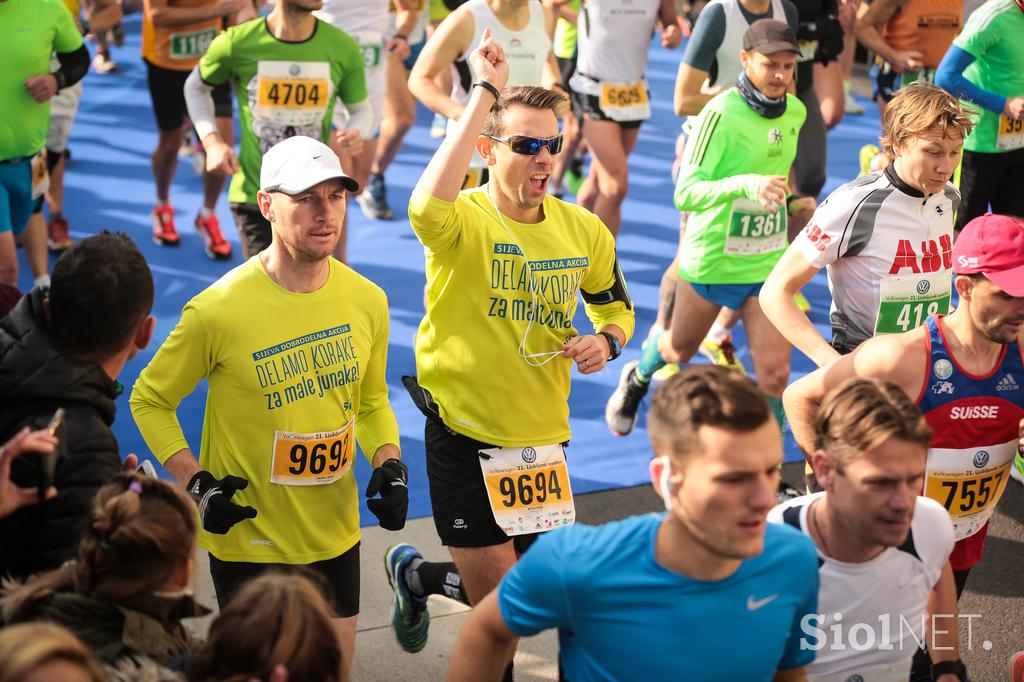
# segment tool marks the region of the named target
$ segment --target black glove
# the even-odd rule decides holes
[[[186,490],[197,504],[202,526],[206,531],[217,534],[226,534],[231,527],[243,520],[255,518],[258,512],[251,506],[241,506],[232,502],[231,498],[235,492],[246,488],[249,483],[245,478],[229,475],[218,481],[210,472],[200,471],[190,479]]]
[[[367,505],[371,512],[378,518],[380,526],[388,530],[396,531],[404,528],[408,507],[407,466],[399,460],[391,458],[374,470],[365,492],[368,499]],[[371,499],[379,493],[380,499]]]

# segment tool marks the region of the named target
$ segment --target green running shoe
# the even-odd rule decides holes
[[[413,596],[405,580],[405,570],[414,559],[422,559],[422,555],[415,548],[408,544],[399,544],[390,547],[383,558],[388,581],[394,592],[394,599],[391,612],[391,625],[400,646],[405,652],[416,653],[423,649],[427,641],[430,617],[427,608],[427,599]]]
[[[572,195],[577,195],[580,188],[585,178],[583,171],[583,158],[577,158],[572,161],[564,176],[563,185]]]

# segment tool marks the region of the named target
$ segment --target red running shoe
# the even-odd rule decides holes
[[[1010,671],[1010,678],[1011,682],[1024,682],[1024,651],[1020,651],[1011,656],[1009,665]]]
[[[61,252],[69,248],[74,243],[69,234],[69,225],[66,219],[62,216],[58,216],[51,219],[47,225],[48,243],[48,247],[50,251]]]
[[[176,229],[174,221],[174,212],[173,207],[169,204],[160,204],[155,207],[151,213],[153,224],[153,241],[159,245],[170,246],[177,246],[180,241],[180,236]]]
[[[222,235],[216,215],[211,213],[205,217],[197,215],[195,222],[195,228],[198,234],[203,238],[206,255],[215,260],[225,260],[230,258],[232,253],[231,245]]]

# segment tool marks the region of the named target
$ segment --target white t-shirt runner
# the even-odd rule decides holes
[[[546,27],[544,8],[538,0],[527,1],[529,17],[526,27],[517,31],[510,30],[498,19],[485,0],[469,0],[466,4],[473,15],[474,23],[473,37],[468,48],[453,64],[453,85],[451,99],[464,106],[469,103],[471,86],[475,79],[468,60],[471,53],[478,47],[484,30],[489,28],[494,39],[503,47],[509,66],[508,86],[541,86],[544,66],[551,52],[552,42]],[[487,166],[475,150],[470,168],[482,169]],[[447,134],[452,135],[457,121],[448,120]]]
[[[585,0],[580,9],[578,20],[578,47],[577,68],[570,81],[570,87],[577,92],[599,98],[601,110],[610,118],[617,121],[635,121],[649,119],[651,112],[647,84],[644,77],[648,59],[648,47],[660,6],[660,0]]]
[[[917,327],[931,314],[946,314],[949,309],[952,275],[953,218],[960,202],[959,191],[949,182],[943,192],[928,197],[903,181],[890,166],[884,170],[861,177],[837,189],[818,207],[810,221],[792,244],[815,268],[827,267],[829,289],[833,299],[829,316],[834,336],[839,345],[854,346],[877,334],[905,332]]]
[[[837,561],[819,552],[819,613],[806,615],[801,624],[804,634],[802,645],[816,650],[816,660],[807,667],[808,679],[817,682],[904,682],[908,679],[913,657],[921,644],[925,644],[928,599],[946,564],[954,545],[954,529],[949,515],[941,505],[929,498],[917,497],[910,533],[901,547],[889,547],[871,561],[855,564]],[[768,515],[768,522],[789,525],[811,537],[808,510],[812,502],[826,493],[815,493],[790,500],[774,508]],[[936,629],[945,629],[953,620],[936,618]]]
[[[386,86],[387,52],[385,48],[385,40],[391,21],[389,10],[389,0],[324,0],[322,8],[314,13],[319,18],[351,35],[359,47],[365,66],[365,77],[369,103],[373,109],[374,123],[371,137],[377,137],[382,116]],[[333,127],[340,129],[348,127],[349,113],[342,103],[338,101],[332,121]]]

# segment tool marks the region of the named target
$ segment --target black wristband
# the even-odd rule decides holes
[[[932,677],[937,678],[942,675],[953,674],[962,680],[966,680],[966,667],[961,659],[956,661],[942,661],[937,663],[933,663],[931,667]]]
[[[396,33],[393,37],[393,39],[400,39],[408,43],[410,41],[409,40],[408,36],[402,34],[398,34]]]
[[[472,87],[479,87],[483,88],[491,93],[494,97],[496,102],[500,95],[500,91],[487,81],[478,81],[473,83]]]
[[[607,361],[615,361],[621,354],[621,345],[617,337],[610,333],[605,331],[598,332],[598,334],[605,337],[609,345],[610,354]]]
[[[66,87],[66,79],[64,75],[63,69],[59,69],[51,74],[55,79],[57,86],[57,90],[60,91]]]

